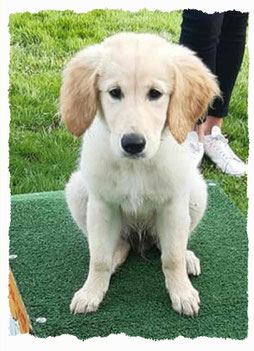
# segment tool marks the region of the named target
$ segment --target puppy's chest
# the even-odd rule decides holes
[[[141,217],[147,217],[147,216],[152,214],[155,210],[155,205],[156,201],[155,200],[152,196],[148,196],[141,193],[131,193],[121,196],[120,206],[123,212],[124,213],[128,215],[134,215],[134,216],[138,215]]]
[[[108,177],[105,189],[105,195],[113,202],[119,204],[123,212],[130,215],[133,214],[141,216],[147,216],[155,211],[157,207],[164,203],[170,196],[170,181],[164,174],[164,177],[160,176],[156,170],[149,170],[141,168],[130,167],[126,169],[120,168],[113,170],[112,174]]]

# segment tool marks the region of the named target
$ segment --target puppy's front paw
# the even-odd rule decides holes
[[[182,289],[179,291],[175,291],[170,293],[170,297],[172,302],[172,306],[174,310],[180,314],[181,314],[189,316],[195,316],[198,314],[200,301],[198,291],[191,286],[188,288]]]
[[[84,313],[84,314],[92,312],[94,312],[98,309],[99,305],[103,299],[104,294],[102,293],[92,291],[88,289],[84,286],[74,294],[73,298],[70,305],[70,311],[75,314],[80,313]]]

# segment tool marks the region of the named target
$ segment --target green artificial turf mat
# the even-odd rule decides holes
[[[248,327],[247,267],[248,245],[246,230],[246,220],[217,184],[209,187],[208,211],[193,235],[189,246],[201,260],[202,275],[191,278],[194,287],[200,291],[201,305],[199,316],[194,318],[182,316],[173,311],[165,286],[160,261],[160,253],[155,249],[151,250],[144,259],[132,252],[125,263],[113,277],[107,295],[96,313],[85,315],[72,315],[69,311],[69,304],[74,293],[81,286],[88,271],[89,255],[85,237],[73,222],[67,208],[63,191],[18,195],[12,196],[10,236],[10,254],[17,255],[10,263],[21,294],[29,315],[35,336],[40,337],[55,336],[63,334],[75,335],[81,339],[119,333],[153,339],[172,339],[180,335],[190,338],[201,336],[243,339],[247,337]],[[36,323],[37,317],[46,317],[46,323]]]

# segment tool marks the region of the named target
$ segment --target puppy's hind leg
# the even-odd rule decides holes
[[[86,225],[87,207],[88,197],[87,193],[82,176],[81,171],[77,171],[72,174],[66,186],[65,193],[68,206],[72,216],[75,221],[81,230],[87,235]]]
[[[120,236],[117,246],[116,251],[114,255],[112,267],[112,274],[116,272],[117,268],[119,268],[125,261],[127,257],[130,250],[130,245],[128,241],[123,239]]]
[[[197,276],[201,274],[200,261],[192,251],[188,250],[186,250],[186,256],[185,254],[186,260],[186,266],[188,275],[190,275]]]
[[[206,209],[207,203],[207,187],[205,182],[200,176],[193,184],[190,195],[189,210],[191,220],[190,229],[190,234],[192,233],[195,228],[202,218]]]
[[[206,208],[207,200],[207,191],[206,184],[202,178],[200,177],[196,183],[193,183],[193,187],[190,196],[189,211],[191,220],[190,229],[190,235],[198,224],[202,218],[204,214]],[[186,262],[187,274],[197,276],[201,274],[200,261],[192,251],[188,250],[186,252]]]

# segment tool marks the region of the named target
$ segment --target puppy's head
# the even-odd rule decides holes
[[[219,89],[215,78],[202,62],[195,55],[192,51],[179,45],[169,43],[165,40],[155,35],[147,34],[121,33],[107,39],[100,44],[88,47],[81,51],[70,61],[65,70],[60,97],[60,102],[62,119],[70,131],[77,136],[81,136],[91,124],[96,114],[103,120],[109,130],[112,150],[120,157],[151,158],[156,152],[160,144],[161,133],[167,127],[178,143],[183,143],[191,127],[205,112],[215,96],[219,95]]]

